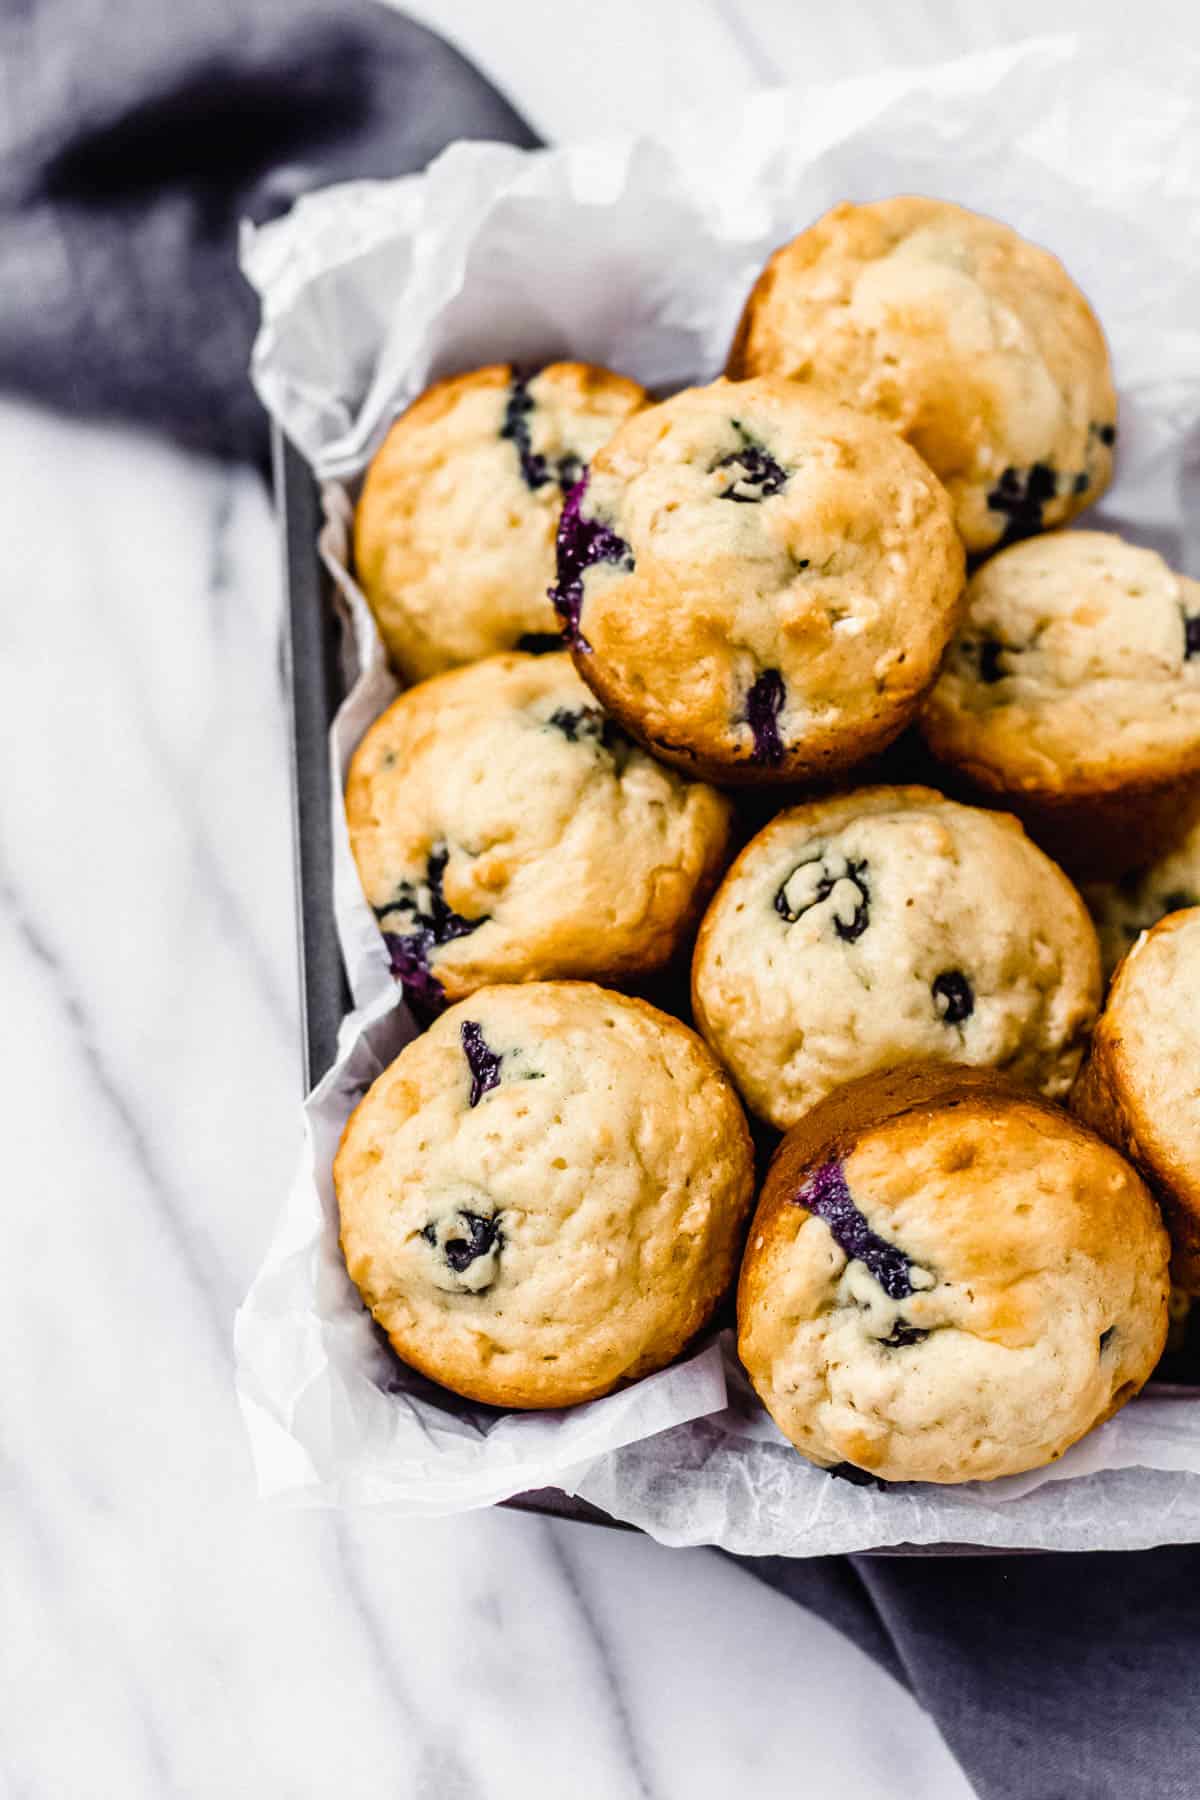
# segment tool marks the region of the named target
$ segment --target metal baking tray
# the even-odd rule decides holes
[[[273,422],[272,458],[286,584],[288,627],[285,642],[285,673],[290,705],[290,735],[303,1062],[305,1092],[321,1078],[334,1061],[339,1023],[351,1007],[341,958],[333,906],[332,823],[328,731],[343,694],[340,633],[331,580],[320,559],[317,546],[322,520],[319,486],[305,460]],[[537,1490],[504,1502],[511,1508],[620,1529],[636,1529],[584,1501],[553,1490]],[[1149,1384],[1155,1396],[1194,1400],[1200,1397],[1200,1324],[1199,1320],[1178,1376]],[[990,1551],[967,1545],[949,1544],[933,1546],[897,1546],[867,1554],[916,1555],[1038,1554],[1024,1551]]]

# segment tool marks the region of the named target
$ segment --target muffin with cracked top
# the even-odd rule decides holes
[[[1148,864],[1129,871],[1116,881],[1091,883],[1081,890],[1099,933],[1104,974],[1108,979],[1139,936],[1167,915],[1200,906],[1200,817],[1174,838],[1164,853]]]
[[[538,983],[483,989],[442,1016],[377,1079],[347,1124],[333,1170],[348,1272],[401,1359],[462,1395],[497,1407],[561,1407],[592,1399],[668,1364],[702,1329],[732,1279],[753,1192],[753,1160],[746,1124],[732,1086],[701,1040],[682,1024],[644,1003],[586,983]]]
[[[780,375],[819,389],[886,422],[913,444],[949,489],[959,530],[971,553],[982,553],[1067,521],[1103,492],[1111,480],[1117,402],[1105,340],[1093,311],[1058,259],[996,220],[936,199],[903,196],[864,205],[842,203],[773,255],[749,295],[729,358],[730,376]]]
[[[1073,1111],[1135,1161],[1160,1199],[1174,1246],[1173,1275],[1179,1287],[1200,1295],[1200,906],[1168,915],[1140,938],[1120,965],[1071,1102]]]
[[[930,751],[978,790],[1010,807],[1056,858],[1085,878],[1115,876],[1158,855],[1200,801],[1200,583],[1175,573],[1159,555],[1107,533],[1071,531],[1031,540],[992,558],[969,582],[964,619],[920,718]]]
[[[407,691],[370,727],[352,759],[345,793],[349,836],[364,892],[380,923],[395,975],[426,1014],[489,983],[574,975],[625,980],[661,969],[683,948],[725,861],[733,810],[727,797],[652,760],[597,705],[563,653],[543,657],[511,652],[438,677]]]
[[[1076,889],[1010,817],[954,803],[923,787],[877,787],[801,805],[783,812],[745,847],[720,886],[702,922],[693,961],[693,1003],[698,1026],[730,1071],[752,1111],[784,1130],[841,1085],[876,1071],[927,1061],[993,1066],[1053,1097],[1065,1097],[1078,1070],[1100,1000],[1099,953],[1094,929]]]
[[[739,1354],[764,1405],[797,1450],[822,1467],[894,1481],[961,1482],[1017,1474],[1051,1462],[1134,1395],[1154,1370],[1167,1334],[1168,1243],[1156,1205],[1139,1176],[1116,1152],[1060,1109],[982,1069],[914,1068],[870,1077],[828,1099],[785,1136],[771,1166],[750,1232],[738,1295]]]
[[[818,777],[859,763],[897,737],[932,680],[959,613],[965,563],[944,490],[915,452],[879,423],[781,380],[758,380],[693,388],[630,418],[597,456],[564,510],[559,536],[556,600],[580,673],[606,707],[660,758],[719,782],[738,784]]]
[[[507,649],[559,649],[561,638],[548,590],[554,578],[554,544],[563,502],[590,459],[623,420],[647,402],[640,385],[600,367],[561,361],[526,377],[507,364],[493,365],[437,382],[397,418],[368,470],[354,521],[356,570],[395,669],[411,682]]]

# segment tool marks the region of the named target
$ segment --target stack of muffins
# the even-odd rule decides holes
[[[405,691],[364,736],[345,791],[351,846],[398,983],[426,1028],[379,1078],[349,1120],[334,1170],[349,1274],[400,1357],[461,1395],[497,1407],[566,1407],[666,1366],[714,1319],[738,1272],[738,1353],[781,1431],[815,1464],[860,1478],[952,1482],[1017,1473],[1050,1461],[1139,1390],[1163,1354],[1171,1291],[1200,1292],[1200,586],[1110,533],[1062,530],[1111,480],[1117,409],[1104,339],[1089,306],[1057,260],[999,223],[931,199],[839,207],[773,256],[748,297],[724,378],[656,403],[630,379],[583,364],[485,368],[438,383],[396,420],[367,474],[356,516],[356,568]]]

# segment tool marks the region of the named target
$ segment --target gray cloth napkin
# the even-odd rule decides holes
[[[835,1626],[904,1684],[934,1720],[982,1800],[1196,1800],[1200,1793],[1200,1730],[1195,1715],[1200,1627],[1200,1549],[1173,1547],[1125,1554],[740,1559],[742,1566]],[[907,1793],[899,1771],[896,1794]]]
[[[526,124],[455,51],[431,33],[369,0],[208,0],[186,7],[150,0],[0,0],[0,385],[79,414],[129,420],[223,455],[260,458],[266,447],[266,424],[246,377],[256,307],[234,260],[239,217],[270,218],[306,189],[353,176],[390,176],[417,169],[454,137],[535,143]],[[1138,1555],[959,1559],[756,1559],[743,1565],[847,1634],[911,1690],[935,1720],[983,1800],[1196,1800],[1200,1795],[1200,1732],[1192,1714],[1200,1647],[1200,1551],[1167,1549]]]
[[[488,138],[529,147],[537,139],[504,99],[450,46],[417,24],[366,0],[46,0],[0,0],[0,385],[78,414],[125,419],[162,430],[185,444],[240,457],[265,455],[267,422],[246,377],[257,305],[235,262],[237,221],[273,217],[307,188],[355,176],[393,176],[419,169],[453,138]]]

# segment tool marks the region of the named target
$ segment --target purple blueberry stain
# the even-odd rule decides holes
[[[729,469],[733,478],[717,497],[739,503],[758,503],[781,492],[787,483],[788,473],[762,444],[758,443],[738,420],[730,420],[731,425],[743,440],[739,448],[720,458],[710,466],[710,472]]]
[[[385,930],[381,933],[389,958],[389,969],[394,978],[402,983],[406,997],[418,1012],[427,1017],[433,1017],[442,1011],[446,1003],[444,990],[429,968],[428,955],[434,944],[432,934],[423,930],[402,935]]]
[[[484,1039],[482,1027],[476,1021],[463,1021],[460,1031],[461,1043],[471,1076],[469,1105],[472,1109],[478,1105],[486,1093],[499,1086],[501,1078],[502,1053],[493,1052]]]
[[[1057,495],[1058,479],[1055,469],[1047,463],[1036,462],[1025,471],[1011,466],[1003,471],[997,484],[987,495],[987,503],[990,510],[1006,518],[1007,522],[995,548],[1002,548],[1034,535],[1042,529],[1044,508]]]
[[[609,525],[583,516],[582,507],[590,478],[585,469],[579,480],[571,490],[564,505],[557,533],[557,582],[549,591],[549,596],[562,622],[565,636],[578,650],[589,652],[591,648],[580,629],[580,618],[584,596],[584,579],[588,569],[603,563],[617,565],[627,572],[634,571],[635,561],[629,545]]]
[[[517,453],[522,477],[527,487],[534,492],[551,479],[546,457],[532,450],[530,417],[536,405],[526,379],[517,375],[511,383],[500,433],[501,439],[512,442]]]
[[[442,889],[450,851],[442,844],[427,859],[425,887],[428,893],[428,907],[422,911],[418,887],[409,882],[402,883],[393,899],[372,909],[381,923],[396,913],[407,914],[411,923],[404,932],[381,929],[393,976],[404,984],[406,995],[427,1013],[439,1013],[445,1002],[444,990],[429,967],[430,953],[436,948],[473,932],[488,920],[489,914],[471,920],[457,913],[446,900]]]
[[[778,766],[785,758],[785,748],[779,732],[778,720],[786,699],[786,687],[779,669],[767,669],[758,676],[747,694],[745,721],[750,726],[754,743],[752,762],[767,766]]]
[[[931,991],[935,1008],[941,1021],[947,1025],[956,1026],[965,1022],[974,1011],[975,999],[973,988],[967,976],[959,969],[943,971],[932,982]]]
[[[873,1231],[851,1196],[841,1160],[834,1157],[816,1169],[793,1197],[793,1203],[804,1207],[825,1223],[838,1246],[850,1261],[861,1261],[889,1298],[896,1300],[907,1298],[914,1292],[911,1261],[897,1246],[890,1244]]]
[[[536,403],[529,389],[528,378],[515,375],[511,383],[500,433],[501,440],[512,442],[517,453],[523,481],[531,491],[537,491],[552,479],[557,481],[563,494],[567,494],[579,479],[583,469],[582,459],[573,452],[568,452],[552,464],[545,455],[533,451],[530,424]]]
[[[836,934],[843,942],[854,943],[867,929],[870,922],[871,891],[868,879],[869,864],[865,859],[858,861],[842,856],[820,853],[793,868],[774,896],[774,909],[786,924],[792,925],[816,906],[834,898],[833,921]],[[803,877],[793,892],[797,876]]]

